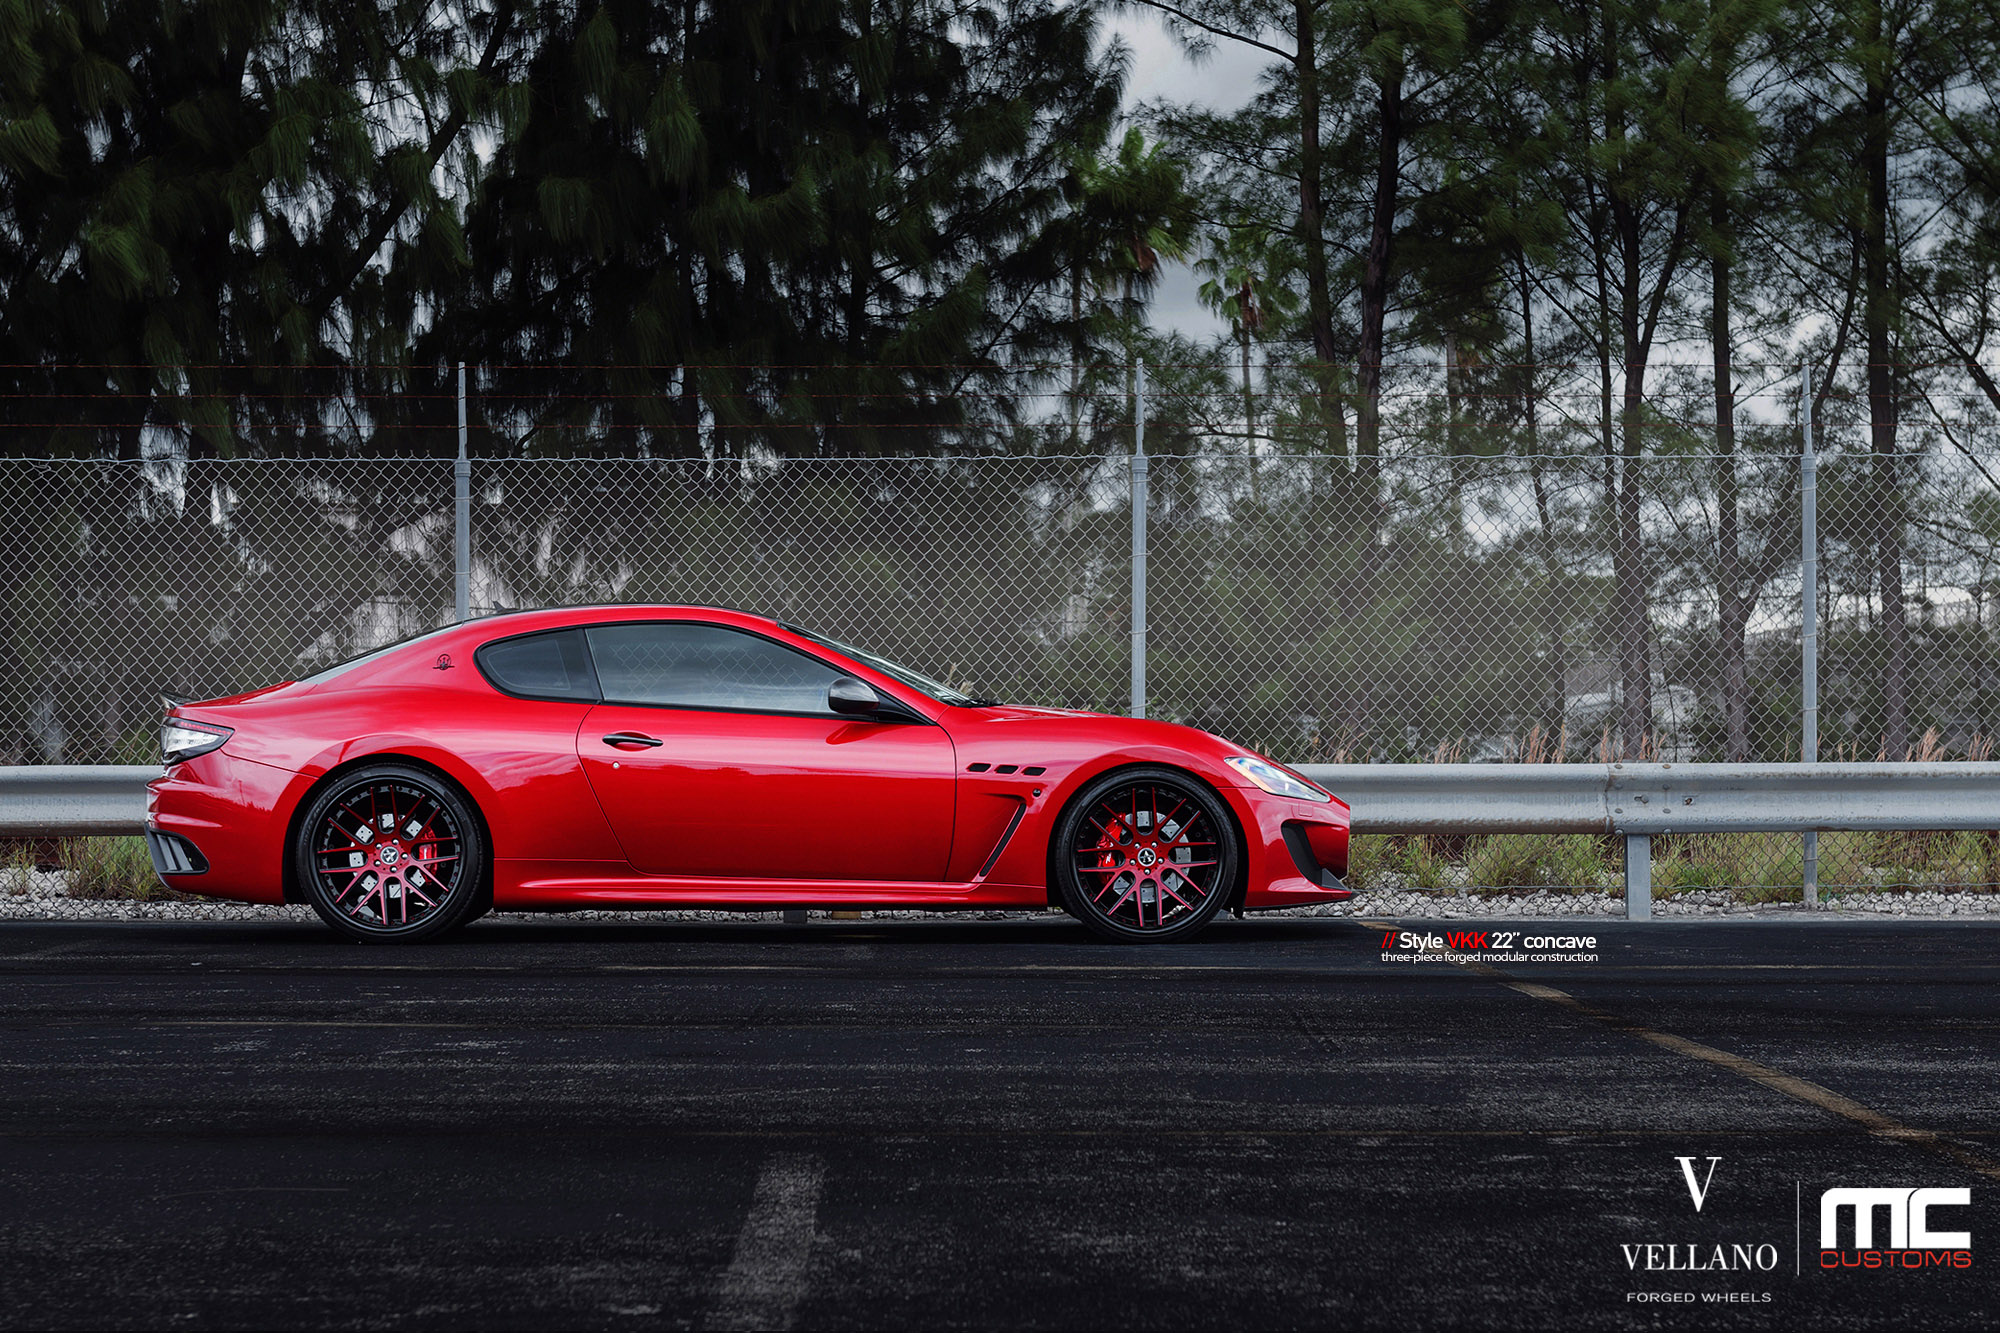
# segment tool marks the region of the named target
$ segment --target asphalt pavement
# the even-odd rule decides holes
[[[1224,921],[1187,946],[1119,949],[1056,917],[1030,921],[595,924],[484,922],[434,947],[345,945],[318,927],[275,924],[5,923],[0,941],[0,1328],[96,1328],[1992,1328],[2000,1321],[2000,929],[1985,924],[1368,922],[1319,919]],[[1970,1232],[1970,1266],[1823,1270],[1818,1230],[1827,1188],[1969,1188],[1970,1206],[1934,1209],[1928,1225]],[[1449,946],[1453,959],[1396,933],[1490,932]]]

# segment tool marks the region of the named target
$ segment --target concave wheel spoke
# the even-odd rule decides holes
[[[1118,886],[1119,880],[1115,878],[1108,881],[1093,897],[1093,902],[1099,902],[1105,894]],[[1117,907],[1124,899],[1122,895],[1107,911],[1115,911]],[[1135,878],[1131,887],[1136,887],[1137,880]],[[1125,872],[1121,867],[1121,875]]]
[[[413,847],[425,840],[424,835],[429,832],[432,825],[443,809],[442,804],[433,800],[431,814],[427,816],[418,833],[412,836],[411,841]],[[455,835],[447,838],[435,840],[436,841],[455,840]]]
[[[1102,793],[1082,819],[1071,850],[1072,883],[1095,916],[1146,932],[1165,931],[1213,909],[1222,885],[1224,834],[1201,795],[1175,783],[1142,779]]]
[[[464,842],[447,802],[421,785],[405,780],[377,780],[343,789],[330,798],[310,864],[322,903],[370,930],[400,930],[420,924],[452,898],[457,865],[465,858]],[[343,864],[357,854],[365,860],[361,866]]]

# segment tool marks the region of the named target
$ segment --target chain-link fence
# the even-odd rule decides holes
[[[1160,371],[1146,400],[1146,707],[1294,761],[1798,759],[1801,745],[1801,436],[1794,374],[1740,394],[1734,430],[1718,431],[1709,387],[1670,380],[1636,409],[1553,367],[1504,384],[1438,370],[1392,377],[1368,430],[1342,385],[1297,368],[1265,367],[1250,387],[1205,368]],[[1130,380],[1118,369],[1042,377],[1035,392],[974,394],[898,435],[878,428],[868,441],[925,450],[840,457],[841,432],[800,423],[695,417],[691,436],[627,434],[565,400],[566,447],[551,457],[528,397],[493,398],[473,412],[467,572],[472,610],[594,602],[715,603],[766,612],[869,647],[985,695],[1118,712],[1129,709],[1135,539]],[[146,761],[161,694],[210,697],[296,675],[453,618],[457,524],[453,459],[367,456],[386,442],[350,420],[347,434],[315,446],[326,457],[207,457],[202,435],[149,425],[125,459],[0,459],[0,763]],[[2000,502],[1990,404],[1931,391],[1927,418],[1908,407],[1895,453],[1874,452],[1865,401],[1835,387],[1817,401],[1820,753],[1825,758],[1987,758],[2000,728],[2000,672],[1989,604],[2000,589]],[[1483,884],[1597,883],[1584,841],[1552,839],[1514,846],[1384,842],[1362,870],[1421,884],[1449,871]],[[1719,844],[1662,852],[1662,883],[1716,876],[1784,883],[1777,846],[1754,867]],[[1916,857],[1965,877],[1988,863],[1984,842]],[[1852,860],[1875,870],[1913,859],[1876,839]]]

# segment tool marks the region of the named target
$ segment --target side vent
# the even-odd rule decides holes
[[[985,772],[990,768],[990,764],[983,762],[976,762],[968,765],[968,772]]]

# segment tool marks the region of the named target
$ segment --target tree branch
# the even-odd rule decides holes
[[[1197,18],[1176,6],[1157,0],[1122,0],[1125,5],[1156,10],[1192,27],[1216,36],[1267,52],[1290,63],[1297,63],[1297,52],[1287,51],[1254,38],[1224,29]]]

